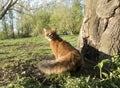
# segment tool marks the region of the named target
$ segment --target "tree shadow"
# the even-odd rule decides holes
[[[84,44],[82,50],[81,51],[81,55],[82,53],[83,57],[88,59],[89,60],[96,62],[98,62],[102,60],[107,58],[111,58],[112,56],[109,55],[104,53],[105,52],[102,52],[97,49],[93,46],[89,45],[87,40],[85,37],[83,40]]]
[[[104,53],[105,52],[101,52],[94,47],[88,44],[87,40],[85,37],[83,40],[84,44],[82,49],[81,52],[82,55],[84,59],[84,65],[80,68],[77,69],[76,72],[71,72],[72,76],[76,76],[77,77],[81,75],[84,76],[89,76],[94,77],[95,76],[99,78],[99,70],[100,69],[96,68],[96,66],[101,60],[106,59],[110,59],[112,56],[109,55]]]

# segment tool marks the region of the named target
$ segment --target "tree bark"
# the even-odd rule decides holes
[[[117,54],[120,54],[120,0],[85,0],[84,19],[81,27],[79,36],[78,41],[78,47],[80,51],[81,51],[83,55],[89,59],[95,60],[99,59],[100,60],[105,59]]]

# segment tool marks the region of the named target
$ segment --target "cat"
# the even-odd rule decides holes
[[[48,75],[53,74],[57,74],[68,71],[75,70],[75,69],[83,64],[83,60],[82,56],[77,49],[76,49],[69,43],[65,41],[61,38],[60,38],[58,34],[57,34],[55,29],[52,28],[48,30],[46,29],[44,29],[45,38],[49,41],[50,41],[50,46],[52,50],[53,54],[55,58],[50,60],[45,60],[41,61],[38,65],[38,69],[43,73]]]

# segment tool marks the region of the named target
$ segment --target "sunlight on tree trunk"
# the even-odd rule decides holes
[[[107,58],[117,54],[120,54],[120,0],[85,0],[85,7],[84,18],[82,26],[80,30],[80,32],[78,41],[78,45],[79,51],[80,49],[83,54],[85,58],[86,57],[93,60],[99,59],[99,60]]]

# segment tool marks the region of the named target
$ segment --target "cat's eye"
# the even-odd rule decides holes
[[[51,32],[49,35],[48,33],[48,36],[52,36]]]

